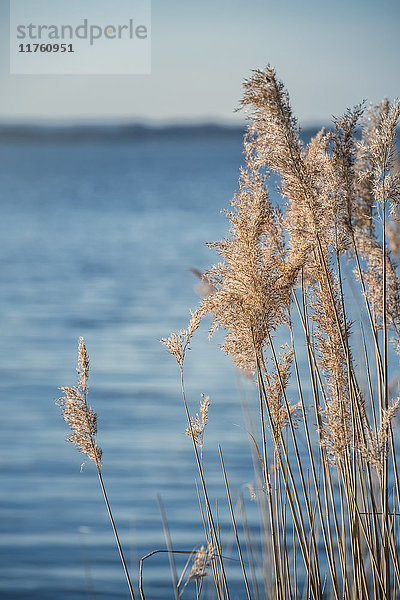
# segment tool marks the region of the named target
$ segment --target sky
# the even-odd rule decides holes
[[[151,123],[211,122],[238,123],[244,117],[234,111],[242,96],[242,81],[251,75],[251,70],[271,64],[288,89],[293,109],[301,124],[306,125],[329,123],[332,115],[342,114],[346,109],[364,100],[376,103],[386,96],[392,99],[400,96],[399,58],[400,54],[400,0],[273,0],[151,0],[151,35],[152,57],[151,75],[10,75],[9,56],[9,0],[0,0],[0,122],[37,122],[47,121],[80,122],[129,121]],[[110,0],[97,0],[99,4],[110,7]]]

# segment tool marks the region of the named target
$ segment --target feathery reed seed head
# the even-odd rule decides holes
[[[192,579],[200,580],[207,575],[206,569],[210,566],[211,563],[212,553],[209,545],[206,551],[203,545],[200,549],[194,554],[193,563],[189,576],[189,580],[194,580]]]
[[[208,411],[210,403],[209,396],[205,396],[204,394],[201,394],[202,399],[200,402],[200,415],[196,414],[195,418],[191,417],[191,424],[186,428],[185,433],[188,436],[193,438],[196,444],[202,448],[203,444],[204,430],[208,420]]]
[[[180,368],[182,369],[186,352],[189,347],[191,339],[198,328],[201,319],[203,315],[202,311],[199,309],[191,313],[191,318],[187,328],[179,331],[178,333],[172,332],[169,338],[163,338],[159,341],[164,344],[169,352],[175,357]]]
[[[97,446],[95,439],[97,434],[97,415],[87,404],[87,382],[89,375],[89,359],[83,338],[81,337],[79,341],[78,360],[78,370],[79,380],[77,386],[73,387],[60,387],[65,395],[55,401],[62,408],[64,421],[70,426],[72,433],[67,436],[67,441],[73,443],[78,447],[79,451],[85,454],[99,466],[101,465],[102,453],[101,448]]]

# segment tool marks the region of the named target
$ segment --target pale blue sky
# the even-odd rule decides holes
[[[392,98],[400,96],[399,58],[400,54],[400,2],[396,0],[338,0],[332,3],[321,0],[228,0],[152,0],[152,75],[68,76],[9,75],[8,25],[9,19],[8,0],[0,0],[1,33],[0,94],[0,121],[81,120],[188,121],[239,121],[240,117],[232,113],[241,96],[241,84],[254,68],[260,68],[271,62],[288,88],[294,110],[303,124],[329,122],[332,114],[337,114],[364,99],[377,103],[384,95]]]

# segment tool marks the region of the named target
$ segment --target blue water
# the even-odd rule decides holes
[[[50,137],[0,140],[0,321],[1,416],[0,421],[0,597],[6,599],[68,600],[128,598],[128,593],[93,465],[80,469],[84,456],[64,440],[68,430],[54,401],[61,393],[57,388],[76,384],[77,339],[84,335],[91,361],[90,403],[98,413],[98,441],[103,450],[104,478],[136,587],[139,559],[150,551],[166,548],[156,494],[162,496],[175,549],[192,550],[205,542],[194,480],[196,472],[191,443],[184,433],[186,425],[176,365],[158,339],[186,325],[190,310],[199,302],[190,267],[206,268],[216,257],[203,243],[224,236],[227,227],[221,209],[226,208],[236,188],[242,149],[241,133],[169,136],[164,134],[145,137],[64,140]],[[218,459],[217,443],[222,443],[233,492],[237,495],[241,485],[253,479],[250,454],[236,377],[230,362],[218,348],[218,339],[209,343],[204,325],[187,359],[187,384],[190,409],[195,414],[202,391],[212,399],[205,441],[205,463],[211,500],[221,504],[221,527],[228,555],[232,535],[228,514],[223,512],[225,494]],[[167,556],[159,554],[145,561],[144,580],[147,599],[174,598]],[[205,588],[213,598],[210,576]],[[190,585],[183,596],[194,597]],[[239,583],[234,594],[241,596]]]

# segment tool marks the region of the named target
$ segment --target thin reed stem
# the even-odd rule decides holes
[[[181,385],[181,389],[184,406],[191,438],[192,438],[194,452],[202,486],[207,512],[207,516],[212,536],[212,543],[215,543],[220,564],[221,571],[224,588],[226,592],[228,600],[230,599],[228,585],[226,577],[219,538],[216,530],[209,500],[202,466],[196,444],[191,417],[188,408],[186,398],[183,373],[183,368],[181,365],[180,369]]]
[[[118,549],[121,561],[126,579],[128,586],[130,594],[132,600],[136,600],[135,599],[133,588],[130,578],[123,551],[119,538],[117,530],[105,488],[101,471],[98,465],[96,465],[100,485],[110,521]]]
[[[234,514],[231,498],[227,476],[224,462],[221,447],[220,445],[218,446],[220,457],[224,478],[229,506],[235,535],[238,551],[240,561],[241,565],[248,599],[251,600],[251,596],[246,572],[243,560],[242,552]]]
[[[163,524],[164,534],[166,540],[167,548],[169,552],[168,556],[169,558],[170,566],[175,597],[176,600],[180,600],[180,595],[176,567],[174,557],[172,544],[168,522],[166,516],[164,505],[160,494],[157,494],[157,498]]]

